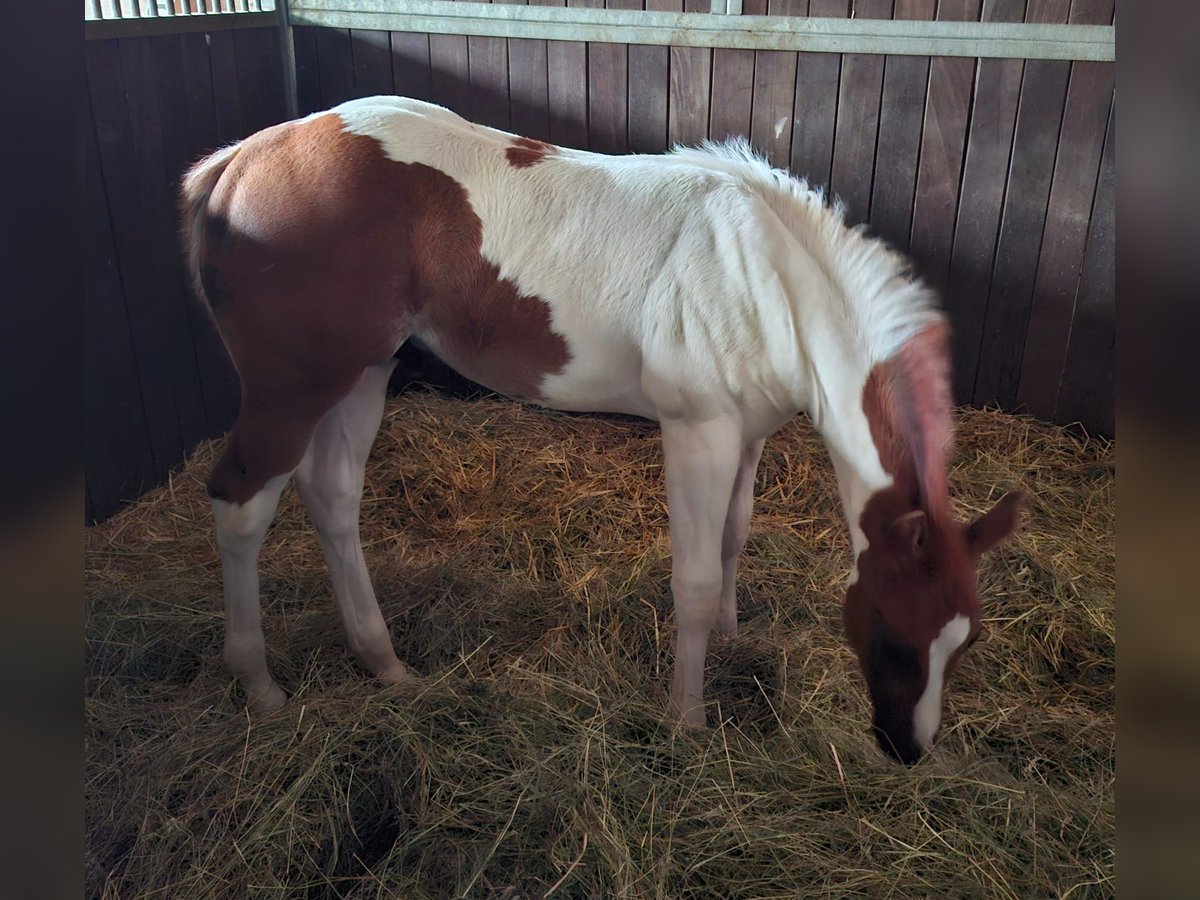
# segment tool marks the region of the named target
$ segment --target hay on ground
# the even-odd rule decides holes
[[[850,552],[831,470],[819,438],[800,420],[769,441],[758,478],[755,515],[740,574],[740,637],[712,640],[707,679],[721,725],[698,731],[677,728],[666,710],[671,638],[667,525],[657,430],[647,424],[554,414],[496,399],[462,402],[414,392],[391,405],[368,469],[362,524],[368,561],[400,655],[425,675],[420,683],[385,688],[368,681],[346,652],[317,542],[290,487],[264,546],[261,573],[270,664],[292,700],[276,714],[250,718],[222,666],[219,567],[203,483],[221,442],[201,446],[174,480],[89,533],[86,578],[87,895],[117,897],[619,897],[970,896],[1011,897],[1108,895],[1114,891],[1115,761],[1114,446],[1020,418],[979,410],[961,412],[952,481],[959,515],[976,514],[1018,483],[1031,489],[1026,528],[981,567],[988,630],[956,674],[937,750],[911,771],[885,760],[872,741],[865,688],[841,633],[840,598]]]

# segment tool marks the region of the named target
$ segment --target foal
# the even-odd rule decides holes
[[[1012,494],[967,529],[950,516],[945,476],[950,424],[946,327],[927,290],[909,277],[902,259],[844,223],[805,183],[769,167],[738,142],[653,156],[610,157],[560,148],[468,123],[444,108],[396,97],[371,97],[263,131],[196,164],[184,179],[183,233],[190,270],[224,337],[242,383],[241,415],[208,482],[222,562],[227,622],[224,657],[255,709],[274,709],[286,699],[266,668],[256,558],[283,488],[293,475],[320,538],[351,650],[366,669],[387,682],[410,674],[396,656],[364,562],[358,523],[365,460],[380,424],[393,355],[405,341],[417,341],[468,378],[511,397],[559,409],[636,414],[661,423],[673,558],[671,584],[678,627],[671,699],[684,720],[704,723],[703,672],[710,632],[737,633],[736,568],[749,528],[755,472],[766,437],[805,410],[829,446],[856,556],[845,606],[846,631],[869,685],[881,747],[909,763],[930,745],[939,724],[944,680],[980,627],[974,561],[1015,526],[1020,498]]]

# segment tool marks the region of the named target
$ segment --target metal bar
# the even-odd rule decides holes
[[[84,25],[84,40],[93,40],[200,32],[209,32],[247,28],[277,27],[276,15],[272,12],[252,13],[232,13],[216,15],[204,14],[186,14],[153,18],[133,18],[102,20],[85,20]]]
[[[292,0],[289,19],[293,25],[499,37],[741,49],[932,56],[1110,61],[1114,60],[1114,26],[980,22],[842,19],[769,16],[739,16],[573,7],[553,7],[422,0]]]

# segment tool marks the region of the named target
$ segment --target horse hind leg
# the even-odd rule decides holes
[[[267,665],[259,595],[258,558],[265,534],[275,515],[281,493],[302,458],[311,435],[324,412],[337,398],[292,397],[263,403],[244,395],[243,409],[227,441],[225,451],[208,479],[222,569],[226,622],[223,657],[227,668],[237,679],[245,693],[249,708],[265,712],[282,706],[287,696],[273,679]]]
[[[351,651],[365,669],[384,682],[397,682],[412,676],[408,668],[397,658],[386,623],[379,607],[362,551],[359,521],[365,465],[379,428],[385,404],[387,382],[396,362],[367,368],[356,386],[323,417],[295,474],[299,491],[319,538],[330,573],[335,599]]]

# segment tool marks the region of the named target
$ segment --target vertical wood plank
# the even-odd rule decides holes
[[[144,205],[143,174],[134,150],[134,131],[126,96],[126,81],[117,40],[87,42],[85,57],[88,89],[96,120],[100,167],[108,192],[113,239],[124,290],[131,337],[144,406],[147,432],[154,462],[154,478],[159,477],[184,454],[168,374],[171,365],[168,345],[162,334],[149,248],[151,225]]]
[[[209,46],[215,107],[217,115],[218,135],[221,143],[228,143],[244,137],[247,133],[244,123],[235,44],[233,32],[229,31],[211,32],[205,36]]]
[[[802,52],[798,54],[790,171],[806,179],[814,187],[828,188],[830,181],[841,60],[839,54]],[[809,15],[816,17],[846,17],[849,9],[848,0],[809,0]]]
[[[355,97],[354,72],[353,55],[349,31],[345,29],[319,28],[316,32],[316,44],[321,102],[322,108],[328,108]]]
[[[976,60],[940,57],[931,60],[923,131],[914,204],[910,249],[922,274],[934,288],[940,291],[944,289],[951,255],[964,149]],[[980,13],[980,0],[942,0],[938,10],[938,20],[976,20]]]
[[[880,111],[884,62],[884,56],[869,54],[845,54],[842,64],[830,185],[832,192],[845,202],[849,224],[856,224],[868,221]],[[893,0],[859,0],[855,4],[856,16],[867,19],[890,19],[893,12]]]
[[[287,104],[284,92],[279,35],[275,29],[246,29],[233,31],[240,83],[244,130],[249,134],[287,119]]]
[[[630,46],[628,52],[628,148],[633,153],[661,153],[668,147],[668,96],[670,88],[669,65],[670,49],[664,46]],[[645,9],[652,11],[681,11],[680,0],[646,0]]]
[[[870,209],[870,223],[875,232],[897,247],[907,250],[910,240],[912,215],[930,61],[928,57],[890,56],[885,59],[875,170]],[[895,0],[894,19],[932,20],[936,11],[936,0]]]
[[[1019,379],[1016,402],[1034,416],[1045,419],[1053,417],[1064,366],[1081,266],[1114,84],[1114,67],[1112,63],[1076,62],[1072,64],[1042,246],[1039,259]],[[1069,21],[1073,24],[1106,24],[1114,13],[1114,0],[1074,0]]]
[[[385,31],[364,30],[356,29],[349,32],[352,57],[354,89],[355,96],[360,97],[391,94],[394,92],[390,38],[390,34]]]
[[[789,51],[755,51],[753,95],[750,134],[752,144],[767,156],[773,166],[786,169],[790,163],[792,132],[792,120],[795,104],[797,53]],[[808,11],[808,0],[769,0],[767,10],[768,15],[791,16],[805,16]]]
[[[390,41],[393,89],[399,95],[432,102],[433,93],[432,88],[429,35],[394,31],[390,36]]]
[[[196,364],[176,235],[176,199],[172,186],[179,173],[169,172],[165,151],[165,128],[174,128],[175,122],[164,122],[163,107],[177,108],[184,96],[179,46],[170,35],[146,39],[121,39],[119,45],[133,135],[133,144],[125,149],[137,162],[145,231],[142,250],[148,257],[150,294],[128,297],[126,302],[137,303],[133,316],[152,315],[158,319],[158,337],[163,343],[166,366],[157,373],[168,382],[175,413],[175,424],[184,453],[207,435],[207,417]],[[163,71],[155,63],[169,55],[177,64]]]
[[[621,154],[628,151],[628,47],[624,45],[593,42],[588,45],[588,122],[590,149],[600,153]],[[639,0],[589,0],[585,5],[615,9],[641,8]]]
[[[670,143],[695,144],[707,137],[708,129],[712,72],[712,50],[707,48],[671,47],[669,56],[670,82],[668,109],[668,138]],[[705,0],[683,0],[683,10],[687,12],[709,12],[710,4]]]
[[[304,116],[322,108],[320,92],[319,65],[316,44],[316,33],[318,29],[310,27],[294,27],[292,31],[296,70],[297,107],[299,115]]]
[[[505,130],[510,129],[508,52],[506,40],[502,38],[470,36],[468,40],[469,72],[471,100],[471,110],[467,117],[481,124]]]
[[[588,147],[587,46],[584,42],[552,41],[547,46],[549,126],[551,142],[558,144],[581,149]],[[585,5],[577,0],[565,4],[560,0],[553,5]]]
[[[755,51],[715,48],[713,53],[709,135],[714,140],[721,140],[733,136],[748,136],[750,132],[754,91],[755,65]],[[761,15],[766,13],[766,0],[744,0],[743,11],[745,15]]]
[[[1056,60],[1028,60],[1025,65],[1007,187],[980,348],[979,364],[974,389],[975,404],[993,403],[1010,410],[1014,406],[1040,250],[1070,67],[1070,63]],[[1066,22],[1068,0],[1030,0],[1026,21]]]
[[[962,185],[960,205],[944,299],[952,327],[952,350],[954,359],[955,395],[959,402],[970,402],[978,364],[983,325],[995,253],[1024,65],[1022,60],[984,59],[979,65]],[[1026,0],[985,0],[983,16],[986,21],[1023,21]]]
[[[463,116],[470,117],[472,113],[470,91],[469,58],[467,38],[459,35],[431,35],[429,37],[431,68],[431,84],[434,102],[446,107]]]
[[[1115,215],[1116,195],[1114,106],[1110,111],[1099,177],[1076,300],[1064,371],[1055,412],[1055,421],[1062,423],[1079,421],[1088,428],[1110,436],[1115,430],[1114,387],[1116,321],[1115,284]]]
[[[143,484],[151,484],[156,473],[124,297],[124,291],[114,243],[106,187],[102,174],[94,113],[85,90],[86,115],[84,132],[85,192],[85,321],[86,333],[84,369],[85,421],[85,475],[90,504],[89,516],[100,520],[115,511],[120,501],[136,496]]]
[[[550,140],[549,113],[548,50],[547,41],[530,39],[512,39],[508,41],[511,127],[515,133],[542,140]],[[529,5],[551,5],[550,0],[530,0]]]

